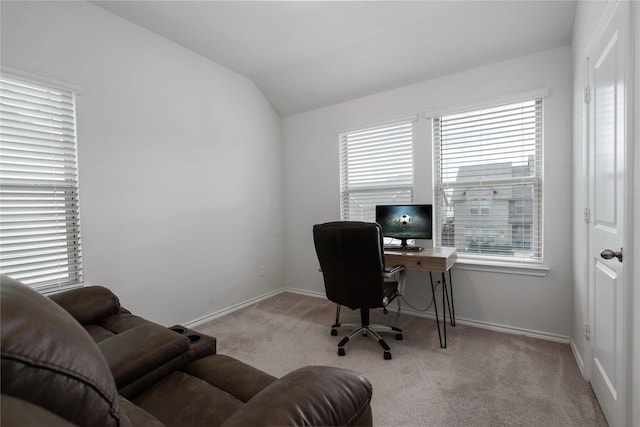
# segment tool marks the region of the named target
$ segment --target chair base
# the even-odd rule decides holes
[[[344,347],[351,339],[361,334],[365,336],[371,335],[376,339],[384,351],[383,355],[385,360],[392,359],[390,348],[384,339],[380,336],[378,332],[396,332],[396,340],[402,340],[403,338],[401,329],[394,327],[383,325],[374,324],[367,326],[360,326],[339,342],[338,347],[338,355],[343,357],[346,353]],[[346,324],[344,325],[334,325],[332,328],[336,326],[351,326]],[[332,329],[332,335],[334,335],[335,329]]]
[[[331,328],[331,336],[337,336],[337,328],[342,327],[351,327],[356,328],[352,331],[338,343],[338,355],[343,357],[346,353],[344,347],[351,339],[361,334],[365,336],[371,335],[376,339],[384,351],[383,356],[386,361],[392,358],[390,348],[384,339],[380,336],[379,332],[388,333],[395,333],[395,340],[403,340],[402,329],[392,326],[376,324],[369,324],[369,309],[361,309],[361,316],[362,324],[347,323],[343,324],[339,323],[339,317],[340,307],[338,304],[336,315],[336,323]]]

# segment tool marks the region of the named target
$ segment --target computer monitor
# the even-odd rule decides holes
[[[401,241],[400,249],[415,249],[406,244],[408,239],[432,239],[432,204],[416,204],[414,205],[376,205],[376,222],[381,226],[384,237],[388,237],[402,240]]]

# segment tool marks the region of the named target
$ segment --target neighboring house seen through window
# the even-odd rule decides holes
[[[71,91],[19,79],[3,74],[0,78],[0,272],[40,290],[55,289],[79,284],[82,280],[82,274],[77,167],[75,108],[75,94]]]
[[[497,257],[510,260],[527,261],[542,261],[542,204],[541,171],[542,149],[542,98],[528,101],[433,117],[434,164],[434,237],[436,246],[456,247],[460,256]]]
[[[411,204],[413,200],[413,120],[389,124],[339,134],[340,150],[341,220],[375,222],[375,206],[383,204]]]

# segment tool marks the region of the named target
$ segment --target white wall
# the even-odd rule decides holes
[[[287,261],[286,286],[312,292],[324,293],[324,289],[312,241],[312,226],[316,223],[339,219],[339,156],[336,132],[418,113],[415,143],[415,171],[416,202],[432,202],[432,165],[429,122],[421,112],[494,98],[539,88],[550,89],[544,105],[544,252],[544,265],[550,269],[546,277],[484,272],[455,268],[453,274],[456,314],[458,318],[489,325],[495,325],[555,338],[568,339],[572,325],[572,302],[571,147],[571,80],[572,64],[570,47],[565,47],[436,79],[305,113],[283,118],[282,127],[284,148],[285,210],[285,257]],[[429,301],[426,274],[410,272],[406,294],[409,302],[424,307]]]
[[[163,324],[185,323],[283,287],[282,177],[280,119],[255,85],[248,79],[86,2],[2,2],[2,63],[28,69],[80,85],[84,89],[77,100],[78,139],[82,229],[85,283],[106,285],[118,295],[126,308]],[[264,277],[259,277],[258,266],[264,265]]]

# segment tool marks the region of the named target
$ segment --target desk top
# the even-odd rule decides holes
[[[435,248],[426,248],[422,251],[405,251],[389,250],[385,251],[385,264],[389,266],[403,265],[409,270],[431,271],[444,272],[449,270],[455,263],[457,259],[457,253],[455,248],[445,247],[439,247]]]

